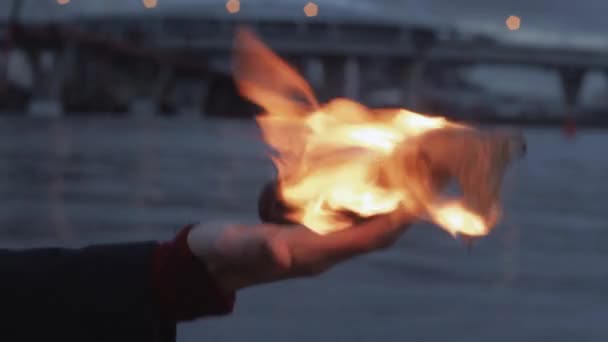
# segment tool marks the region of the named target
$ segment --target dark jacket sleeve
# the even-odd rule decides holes
[[[211,315],[221,315],[231,313],[234,302],[234,294],[221,291],[205,268],[204,264],[194,256],[187,246],[187,237],[190,227],[186,227],[171,241],[160,243],[137,243],[93,246],[81,249],[36,249],[20,251],[0,250],[0,337],[2,341],[56,341],[67,342],[98,341],[127,342],[140,341],[163,342],[175,340],[176,323]]]
[[[3,314],[0,320],[2,339],[20,341],[40,340],[53,341],[172,341],[175,335],[175,322],[163,319],[159,307],[155,304],[151,276],[153,256],[157,243],[138,243],[89,247],[78,250],[58,249],[36,249],[21,251],[0,250],[0,310]]]

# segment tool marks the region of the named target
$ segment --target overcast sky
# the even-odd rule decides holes
[[[507,39],[532,41],[530,42],[587,45],[608,47],[608,19],[608,0],[449,0],[316,0],[320,8],[320,14],[331,15],[348,16],[354,13],[409,22],[441,23],[475,31],[479,30],[499,35]],[[66,6],[58,6],[55,0],[26,0],[25,12],[30,16],[57,17],[67,14],[88,13],[100,14],[127,11],[131,13],[142,13],[146,11],[141,4],[141,0],[73,0]],[[287,17],[302,15],[302,7],[308,0],[241,0],[242,13],[262,15],[268,11],[284,12]],[[225,0],[158,0],[157,12],[167,12],[187,9],[188,14],[220,11],[224,9]],[[517,32],[509,32],[505,27],[504,20],[511,14],[522,16],[522,29]],[[0,0],[0,11],[6,15],[11,0]]]

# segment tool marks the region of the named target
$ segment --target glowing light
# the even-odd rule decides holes
[[[304,12],[307,17],[314,17],[318,15],[318,5],[313,2],[309,2],[308,4],[304,6]]]
[[[234,14],[239,12],[240,10],[240,1],[238,0],[228,0],[226,3],[226,8],[229,13]]]
[[[145,8],[150,9],[157,7],[158,3],[158,0],[142,0],[142,3]]]
[[[70,0],[57,0],[57,3],[60,5],[66,5],[70,3]]]
[[[453,235],[464,234],[471,236],[481,236],[489,233],[489,228],[485,223],[482,218],[468,211],[462,207],[460,203],[452,203],[450,204],[436,207],[432,212],[434,220]]]
[[[505,22],[508,29],[512,31],[519,30],[521,25],[521,18],[517,16],[512,15],[508,17]]]

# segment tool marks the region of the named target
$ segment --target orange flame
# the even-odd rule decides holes
[[[473,175],[473,182],[467,180],[468,174],[460,177],[461,189],[474,193],[472,200],[465,198],[456,199],[443,197],[440,192],[451,176],[458,177],[455,173],[464,168],[451,162],[455,149],[464,144],[483,150],[490,135],[483,135],[468,127],[450,122],[443,118],[426,116],[403,109],[373,111],[358,103],[345,99],[336,99],[322,106],[317,101],[308,83],[292,68],[271,51],[249,31],[241,30],[237,33],[234,74],[242,95],[263,107],[266,112],[256,118],[264,139],[275,152],[271,157],[278,171],[279,192],[286,204],[293,209],[288,218],[322,234],[346,228],[353,224],[353,214],[361,218],[398,211],[430,220],[454,235],[482,236],[487,234],[498,219],[497,193],[502,169],[482,153],[471,154],[484,159],[465,161],[469,164],[491,176],[491,170],[498,170],[487,187],[481,188],[475,185],[481,181]]]

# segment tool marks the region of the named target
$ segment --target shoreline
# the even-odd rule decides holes
[[[142,116],[125,113],[98,112],[94,113],[68,113],[58,116],[31,116],[16,112],[6,112],[0,111],[0,121],[25,120],[35,120],[39,121],[70,118],[78,120],[97,119],[105,119],[128,120],[135,119],[139,120],[144,119],[155,119],[180,120],[185,118],[207,120],[223,120],[246,121],[255,119],[255,115],[224,115],[202,114],[192,115],[166,114],[158,113]],[[558,127],[563,128],[566,124],[566,118],[557,117],[551,118],[523,118],[519,117],[503,118],[460,118],[456,116],[444,115],[438,115],[428,114],[432,116],[442,116],[449,120],[474,125],[498,125],[523,126],[539,128],[553,128]],[[575,128],[597,128],[604,129],[608,128],[608,113],[605,118],[593,117],[585,117],[574,120]]]

